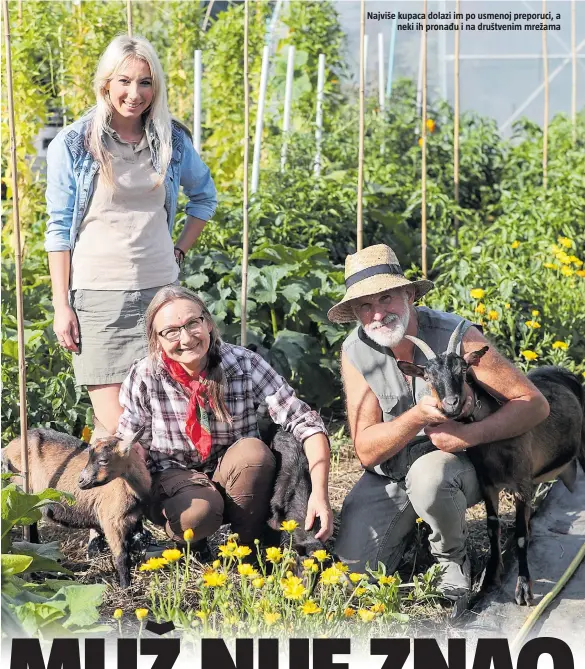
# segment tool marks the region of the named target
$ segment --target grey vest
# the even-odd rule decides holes
[[[377,398],[383,413],[383,422],[390,422],[410,409],[425,395],[430,395],[430,388],[422,378],[413,378],[412,388],[405,379],[392,355],[367,337],[360,326],[351,332],[343,345],[343,351],[349,360],[364,377]],[[461,320],[465,321],[464,333],[473,323],[456,315],[434,310],[422,306],[415,307],[418,319],[418,331],[416,336],[426,342],[438,354],[446,350],[450,336]],[[412,463],[419,457],[436,449],[422,431],[397,454],[374,468],[375,472],[386,476],[395,481],[403,481]],[[426,358],[419,348],[414,348],[414,363],[425,366]]]

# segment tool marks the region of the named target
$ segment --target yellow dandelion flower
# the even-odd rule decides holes
[[[272,575],[269,575],[267,578],[267,583],[273,583],[275,579],[276,578]]]
[[[219,559],[217,559],[213,561],[212,566],[215,570],[219,569],[221,565],[221,563]]]
[[[315,564],[315,560],[311,558],[308,558],[303,560],[302,564],[304,569],[308,571],[310,571]]]
[[[240,559],[245,557],[251,554],[252,552],[251,548],[247,546],[237,546],[237,547],[234,551],[234,556]]]
[[[224,545],[220,545],[218,550],[221,557],[233,557],[234,552],[237,548],[237,543],[233,541],[229,541]]]
[[[521,355],[528,361],[532,361],[537,359],[539,355],[535,352],[531,350],[526,350],[521,352]]]
[[[555,349],[560,349],[565,351],[570,347],[567,343],[563,341],[558,340],[554,342],[553,341],[552,348]]]
[[[560,245],[565,247],[566,248],[572,248],[573,246],[573,242],[570,238],[564,237],[558,237],[557,241]]]
[[[569,259],[575,266],[580,267],[583,265],[583,261],[577,257],[573,255],[571,255]]]
[[[140,621],[144,620],[148,615],[148,609],[144,608],[139,608],[135,610],[135,612],[136,618]]]
[[[561,272],[564,276],[569,277],[573,275],[574,274],[574,270],[568,267],[564,266],[561,268]]]
[[[558,253],[555,256],[557,260],[558,260],[563,264],[567,265],[571,264],[571,257],[566,253],[562,251]]]
[[[497,311],[492,309],[488,313],[488,319],[494,321],[498,320],[499,316],[499,315]]]
[[[532,329],[537,329],[541,328],[541,324],[534,320],[528,320],[530,321],[526,321],[525,324],[526,326]]]
[[[422,137],[421,136],[418,140],[418,144],[422,149],[423,145],[423,141],[424,141]]]
[[[323,585],[335,585],[341,581],[342,573],[335,567],[330,567],[322,572],[320,580]]]
[[[585,277],[585,270],[578,270],[574,273],[578,276],[582,278]]]
[[[556,264],[547,262],[548,263],[544,263],[543,266],[548,269],[557,269],[557,265]]]
[[[198,611],[194,614],[203,621],[207,619],[208,617],[208,613],[204,611]]]
[[[194,538],[194,533],[192,529],[187,529],[183,534],[183,540],[187,542],[191,542]]]
[[[364,595],[367,591],[368,590],[364,587],[359,587],[355,589],[354,593],[356,597],[360,597]]]
[[[123,616],[123,610],[119,608],[118,608],[114,611],[113,616],[113,618],[117,620],[121,619]]]
[[[326,550],[322,549],[315,551],[312,554],[315,559],[322,563],[323,562],[328,559],[329,556]]]
[[[243,576],[254,577],[254,578],[258,576],[258,572],[254,570],[253,566],[250,564],[239,564],[237,568],[239,574]]]
[[[384,604],[382,603],[376,603],[370,607],[370,610],[375,613],[382,613],[384,612],[386,608]]]
[[[509,309],[511,308],[511,304],[510,303],[506,303],[504,306],[505,309]]]
[[[301,599],[307,592],[305,587],[301,584],[295,584],[283,588],[283,593],[285,598],[295,600]]]
[[[391,585],[395,583],[397,579],[393,576],[384,576],[384,575],[379,577],[378,582],[381,585]]]
[[[305,615],[311,615],[320,613],[322,610],[314,601],[308,600],[301,608],[302,613]]]
[[[372,611],[370,610],[359,609],[358,614],[362,621],[367,623],[371,622],[374,618],[376,614]]]
[[[252,580],[252,584],[255,588],[259,589],[263,587],[265,583],[265,579],[261,577],[257,577],[259,578],[255,578]]]
[[[540,311],[535,309],[534,309],[531,311],[531,315],[534,317],[538,317],[540,315]]]
[[[418,517],[415,522],[417,523],[415,524],[420,524],[424,522],[424,520],[420,517]]]
[[[277,612],[265,612],[264,615],[264,619],[267,625],[271,626],[277,622],[281,617],[281,615]]]
[[[88,444],[91,439],[92,433],[91,429],[87,426],[84,426],[83,431],[82,429],[81,437],[82,441],[86,442]]]
[[[355,572],[349,574],[349,578],[351,582],[355,584],[368,577],[366,576],[368,575],[361,573],[355,573]]]
[[[511,247],[512,249],[516,249],[520,246],[520,242],[518,240],[514,240],[516,241],[512,242]]]
[[[479,314],[484,314],[486,311],[486,307],[484,303],[478,303],[475,308],[475,312]]]
[[[426,121],[426,125],[427,129],[430,133],[434,132],[436,128],[436,122],[432,119],[428,118]]]
[[[279,563],[282,560],[283,556],[281,549],[277,547],[270,547],[266,549],[266,559],[271,562],[275,564]]]
[[[168,549],[162,552],[162,557],[170,563],[178,561],[183,555],[181,551],[177,549]]]
[[[227,579],[227,575],[224,573],[219,573],[216,571],[208,571],[203,574],[204,585],[207,587],[222,587],[226,583]]]
[[[480,288],[475,288],[470,291],[470,296],[474,299],[481,300],[485,295],[485,290]]]
[[[153,557],[148,560],[139,567],[139,571],[156,571],[161,569],[166,566],[168,562],[165,558],[159,557]]]
[[[343,613],[344,617],[349,618],[353,617],[355,615],[356,611],[356,610],[350,607],[346,607],[348,608],[345,608]]]
[[[284,531],[291,533],[300,525],[294,520],[286,520],[281,523],[280,528],[283,532]]]

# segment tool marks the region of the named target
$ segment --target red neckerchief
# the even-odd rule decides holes
[[[171,359],[162,351],[162,359],[171,377],[187,390],[189,398],[186,421],[186,433],[195,446],[203,461],[209,457],[212,443],[209,421],[205,407],[205,402],[208,398],[207,386],[203,383],[207,373],[202,372],[197,379],[190,376],[178,362]]]

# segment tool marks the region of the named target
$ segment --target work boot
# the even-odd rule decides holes
[[[438,588],[446,599],[454,602],[471,593],[471,574],[469,557],[465,556],[463,563],[452,561],[440,562],[443,571]]]

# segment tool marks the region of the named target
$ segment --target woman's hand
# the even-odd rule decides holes
[[[320,519],[321,528],[315,537],[323,542],[330,538],[333,532],[333,514],[328,499],[313,492],[309,498],[307,509],[307,514],[305,522],[305,531],[312,529],[316,516]]]
[[[55,313],[54,318],[53,329],[61,346],[66,349],[74,352],[78,352],[79,334],[78,320],[72,308],[67,304],[55,308]]]

